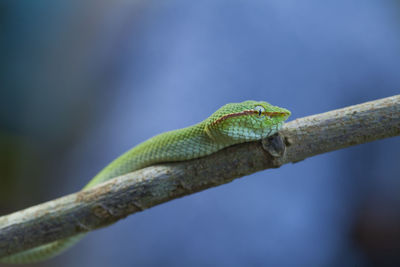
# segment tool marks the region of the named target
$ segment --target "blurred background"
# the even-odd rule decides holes
[[[153,135],[194,124],[204,119],[225,103],[251,99],[264,100],[291,110],[293,119],[393,95],[400,93],[400,5],[398,1],[359,0],[351,1],[196,1],[112,1],[0,1],[0,216],[8,213],[80,190],[98,171],[123,152]],[[400,266],[400,138],[396,137],[321,155],[274,170],[263,171],[231,183],[170,202],[131,216],[110,227],[93,232],[75,247],[53,260],[31,266],[350,266]]]

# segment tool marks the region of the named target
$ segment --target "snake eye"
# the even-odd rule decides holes
[[[264,107],[260,106],[257,106],[253,109],[258,112],[258,116],[260,117],[265,110]]]

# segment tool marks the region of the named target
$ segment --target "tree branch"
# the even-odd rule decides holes
[[[281,132],[287,146],[285,155],[281,157],[274,157],[267,153],[261,142],[252,142],[233,146],[203,158],[183,162],[164,164],[143,169],[118,177],[96,187],[57,199],[5,216],[0,217],[0,258],[30,248],[53,241],[106,226],[134,213],[174,199],[229,182],[236,178],[270,168],[275,168],[287,163],[300,161],[306,158],[323,153],[379,139],[400,135],[400,95],[382,99],[295,120],[285,124]]]

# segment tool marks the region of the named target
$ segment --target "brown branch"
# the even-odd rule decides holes
[[[53,241],[106,226],[134,213],[174,199],[229,182],[236,178],[270,168],[275,168],[290,162],[297,162],[312,156],[350,146],[384,138],[400,135],[400,95],[386,98],[291,121],[284,126],[281,132],[287,146],[284,157],[275,158],[265,151],[261,142],[251,142],[230,147],[214,154],[200,159],[177,163],[172,163],[149,167],[114,179],[91,189],[79,192],[32,207],[9,215],[0,217],[0,258],[30,248]]]

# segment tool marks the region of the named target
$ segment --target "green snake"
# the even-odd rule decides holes
[[[272,105],[266,102],[254,101],[247,101],[239,103],[230,103],[223,106],[202,122],[192,126],[160,134],[151,138],[128,151],[113,161],[95,176],[83,189],[89,188],[113,178],[154,164],[165,162],[182,161],[207,156],[229,146],[240,143],[259,140],[272,135],[279,131],[283,123],[291,114],[289,110]],[[71,237],[59,240],[24,251],[2,258],[0,262],[9,263],[30,263],[48,259],[57,255],[78,242],[86,234],[80,234]]]

